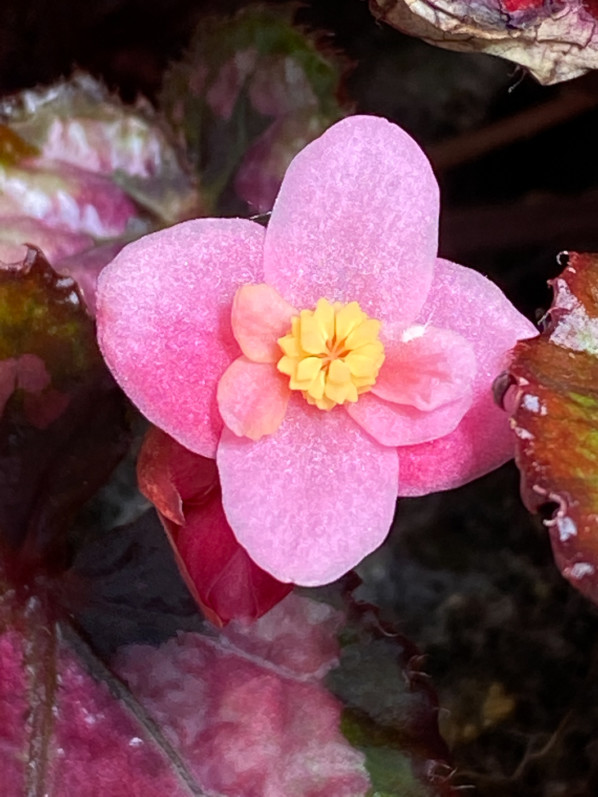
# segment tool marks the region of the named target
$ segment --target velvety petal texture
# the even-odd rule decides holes
[[[189,449],[205,456],[214,456],[222,424],[216,401],[217,383],[229,364],[240,352],[232,332],[230,321],[232,301],[240,285],[262,281],[261,264],[264,229],[253,222],[237,219],[198,219],[152,234],[127,246],[101,274],[98,286],[97,306],[99,341],[105,358],[121,386],[149,419]]]
[[[386,347],[385,360],[372,391],[377,396],[387,401],[412,407],[423,412],[429,412],[461,399],[469,394],[476,371],[476,358],[472,347],[467,340],[453,331],[418,325],[404,331],[399,341]]]
[[[273,434],[281,424],[285,414],[290,394],[286,378],[278,372],[273,364],[252,362],[245,357],[240,357],[231,364],[220,380],[217,391],[218,407],[223,420],[227,427],[237,435],[247,437],[253,440],[258,440],[265,435]]]
[[[458,400],[429,411],[422,411],[413,406],[398,404],[381,399],[372,392],[360,397],[357,403],[346,407],[348,414],[366,431],[376,440],[384,446],[410,446],[436,439],[452,432],[459,424],[471,404],[472,396],[468,393]]]
[[[325,413],[308,405],[301,397],[292,397],[283,423],[278,432],[255,443],[224,430],[217,455],[225,513],[238,540],[257,564],[280,580],[310,586],[331,582],[339,577],[382,543],[391,525],[397,493],[398,461],[396,450],[382,447],[367,435],[341,410]]]
[[[272,212],[265,244],[264,271],[266,280],[287,300],[301,309],[314,307],[319,298],[345,302],[357,301],[367,314],[379,320],[410,323],[422,306],[430,286],[436,253],[439,203],[437,185],[428,160],[417,144],[400,128],[378,117],[353,116],[339,122],[300,152],[289,166]]]
[[[440,259],[436,265],[432,287],[418,321],[452,329],[470,342],[476,355],[477,371],[473,385],[471,406],[455,430],[450,434],[422,444],[400,449],[401,475],[398,494],[407,496],[420,495],[435,491],[453,488],[482,475],[501,465],[513,456],[513,442],[506,414],[494,404],[491,383],[506,366],[509,352],[518,340],[536,336],[537,329],[516,310],[497,286],[474,270]]]
[[[244,355],[254,362],[267,363],[275,363],[281,356],[281,350],[277,343],[277,339],[284,336],[290,329],[292,316],[297,314],[297,310],[287,302],[271,287],[264,284],[258,285],[245,285],[238,290],[234,299],[231,318],[233,333]]]
[[[259,568],[281,582],[313,586],[336,580],[382,543],[391,525],[397,494],[416,495],[457,486],[499,465],[513,454],[507,418],[493,403],[491,387],[515,342],[536,332],[495,286],[477,272],[437,259],[438,188],[426,156],[404,131],[383,119],[357,115],[338,122],[297,156],[289,167],[266,230],[252,222],[235,219],[199,219],[156,233],[126,247],[100,275],[98,298],[98,325],[101,348],[118,381],[148,418],[193,452],[217,459],[224,510],[234,542],[217,506],[206,527],[204,513],[187,510],[153,469],[152,482],[169,501],[165,525],[175,540],[176,555],[194,562],[197,594],[217,593],[210,610],[228,616],[244,603],[236,587],[231,604],[227,599],[230,581],[251,585],[269,597],[279,595]],[[204,550],[212,551],[211,567],[199,566]],[[220,529],[216,543],[206,528]]]

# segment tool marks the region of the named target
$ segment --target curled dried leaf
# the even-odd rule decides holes
[[[374,14],[399,30],[422,39],[431,44],[457,51],[474,51],[497,55],[524,66],[543,84],[548,85],[574,78],[598,67],[598,8],[594,0],[475,0],[369,0]]]

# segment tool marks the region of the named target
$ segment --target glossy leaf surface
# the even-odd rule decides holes
[[[50,592],[33,595],[24,603],[2,574],[0,598],[0,710],[3,717],[0,761],[10,795],[82,793],[115,797],[132,793],[242,797],[272,793],[303,797],[348,796],[382,794],[419,797],[453,794],[446,775],[446,749],[437,732],[435,699],[414,668],[413,649],[398,636],[386,637],[369,609],[357,607],[336,588],[325,597],[336,605],[293,594],[254,624],[231,623],[225,632],[216,633],[210,625],[200,633],[181,633],[158,648],[145,645],[122,647],[109,669],[69,626],[55,619]]]
[[[598,256],[571,254],[564,272],[553,282],[554,300],[546,320],[546,327],[539,337],[518,343],[509,372],[516,384],[512,422],[517,439],[517,463],[521,471],[523,499],[533,511],[547,504],[555,511],[552,518],[546,521],[557,562],[563,573],[572,583],[593,600],[598,599]]]
[[[94,327],[73,280],[57,275],[36,249],[30,249],[23,264],[0,268],[0,462],[0,544],[20,553],[20,565],[30,558],[31,563],[56,558],[61,562],[67,551],[67,537],[74,512],[93,495],[125,452],[129,442],[124,412],[126,404],[105,367],[96,344]]]

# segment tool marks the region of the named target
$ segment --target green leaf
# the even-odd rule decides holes
[[[339,665],[328,674],[327,685],[343,703],[342,730],[348,740],[365,754],[365,764],[373,784],[368,797],[428,797],[454,794],[450,779],[449,752],[438,731],[438,706],[435,694],[421,669],[421,656],[411,643],[391,628],[382,624],[374,607],[367,604],[354,602],[350,592],[344,592],[345,620],[339,634],[341,645]],[[330,601],[331,593],[329,587],[325,593]]]

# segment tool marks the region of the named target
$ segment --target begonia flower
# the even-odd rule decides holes
[[[492,402],[491,384],[516,340],[536,332],[493,283],[471,270],[437,258],[438,188],[429,163],[417,144],[400,128],[380,118],[355,115],[336,124],[296,156],[286,173],[267,228],[243,219],[198,219],[146,236],[123,249],[100,276],[98,299],[99,340],[106,359],[122,387],[148,418],[191,451],[217,459],[224,511],[237,539],[258,565],[279,580],[310,586],[335,580],[382,543],[391,525],[397,494],[419,494],[456,486],[495,468],[513,455],[506,417]]]

